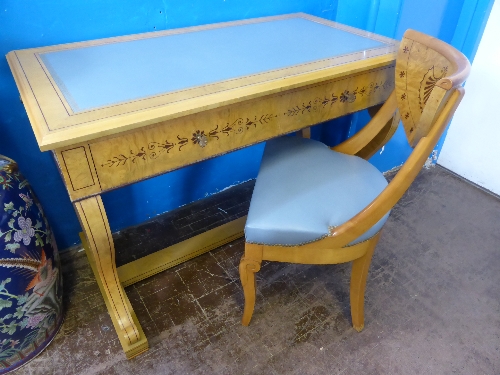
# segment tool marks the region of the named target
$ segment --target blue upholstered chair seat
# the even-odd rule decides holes
[[[297,137],[284,137],[267,142],[252,198],[245,230],[246,242],[273,245],[298,245],[314,241],[326,237],[329,232],[329,227],[339,226],[353,217],[369,204],[387,185],[385,178],[375,167],[365,160],[355,156],[347,155],[333,151],[321,142]],[[350,244],[351,245],[367,240],[379,231],[387,219],[388,213],[374,226]]]

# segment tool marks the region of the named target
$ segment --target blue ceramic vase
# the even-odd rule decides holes
[[[39,354],[51,341],[57,332],[62,322],[62,282],[59,257],[56,245],[41,206],[26,179],[20,174],[14,161],[0,155],[0,374],[4,374],[21,366]]]

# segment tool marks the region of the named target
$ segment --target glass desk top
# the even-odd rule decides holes
[[[20,92],[40,148],[44,150],[133,129],[206,110],[298,88],[393,64],[398,45],[395,40],[310,15],[300,13],[176,29],[8,52],[7,58]]]
[[[307,70],[310,63],[358,53],[355,58],[365,58],[367,51],[384,53],[392,44],[354,32],[326,25],[309,19],[296,16],[291,18],[194,31],[170,35],[157,36],[136,40],[71,49],[40,54],[42,60],[74,112],[78,112],[194,87],[301,65]]]

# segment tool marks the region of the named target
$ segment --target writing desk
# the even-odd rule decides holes
[[[114,259],[115,249],[101,197],[101,193],[315,124],[382,103],[393,89],[396,41],[305,14],[288,15],[194,27],[10,52],[7,57],[40,149],[53,152],[83,229],[82,240],[122,346],[128,359],[148,349],[148,343],[126,295],[124,287],[209,250],[242,236],[245,218],[238,219],[173,246],[117,268]]]

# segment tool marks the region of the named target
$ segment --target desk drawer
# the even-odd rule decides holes
[[[306,127],[361,110],[385,101],[394,88],[394,65],[387,66],[345,78],[341,78],[313,85],[210,110],[167,121],[115,136],[99,139],[73,146],[56,150],[55,155],[70,195],[73,201],[166,172],[190,164]]]

